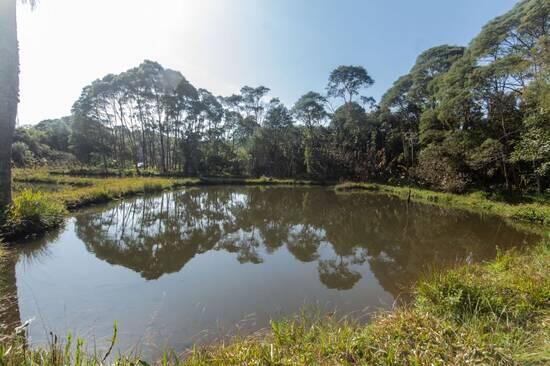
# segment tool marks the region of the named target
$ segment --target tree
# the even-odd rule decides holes
[[[490,146],[494,157],[495,147],[500,146],[498,157],[501,173],[495,178],[504,183],[505,189],[510,190],[518,187],[525,178],[513,154],[516,143],[523,140],[521,134],[530,128],[522,121],[525,114],[532,116],[530,102],[526,100],[530,84],[538,80],[545,84],[549,83],[543,76],[547,59],[543,56],[548,48],[548,31],[550,27],[550,4],[544,0],[526,0],[517,3],[512,10],[486,24],[480,33],[471,42],[463,57],[453,64],[449,71],[439,79],[436,96],[438,117],[450,130],[476,130],[481,137],[478,142],[479,146]],[[537,170],[537,158],[531,168]]]
[[[329,115],[325,108],[328,99],[315,92],[311,91],[299,98],[292,109],[292,113],[297,119],[303,123],[305,127],[304,142],[304,158],[307,172],[309,176],[318,179],[322,179],[326,178],[327,169],[325,159],[326,153],[322,151],[325,146],[322,142],[323,134],[319,129],[322,123]]]
[[[16,8],[16,0],[4,0],[0,2],[0,129],[2,132],[0,135],[0,211],[11,203],[11,168],[12,146],[17,114],[17,108],[19,100],[19,53],[17,35]],[[31,7],[35,4],[35,0],[30,0]]]
[[[274,98],[269,102],[264,123],[264,128],[259,129],[254,133],[251,144],[252,171],[254,175],[267,175],[279,177],[284,177],[295,176],[302,171],[303,161],[303,155],[300,148],[301,141],[296,139],[296,130],[293,124],[292,116],[288,110],[278,99]]]
[[[70,117],[61,117],[63,118],[45,120],[40,122],[35,126],[35,130],[42,132],[41,141],[54,149],[65,152],[69,152],[69,142],[71,130],[72,118]]]
[[[408,169],[415,164],[415,152],[418,148],[417,143],[419,139],[419,126],[423,125],[423,136],[431,135],[428,129],[433,126],[437,129],[438,124],[435,120],[433,112],[422,119],[422,113],[436,106],[434,94],[437,84],[438,76],[445,74],[449,69],[464,53],[464,47],[443,45],[428,49],[419,55],[415,64],[408,73],[398,78],[390,89],[383,95],[380,105],[382,112],[382,118],[389,118],[392,113],[393,121],[397,122],[395,128],[401,142],[402,148],[401,153]]]
[[[264,86],[260,86],[255,88],[248,86],[244,86],[241,90],[242,101],[244,105],[243,109],[247,112],[248,116],[254,116],[255,120],[258,124],[262,124],[262,118],[265,107],[262,102],[263,97],[271,90]]]
[[[310,91],[299,98],[293,107],[292,112],[296,118],[304,124],[309,131],[314,127],[319,125],[328,115],[325,108],[326,98],[315,92]]]
[[[371,78],[366,69],[360,66],[340,66],[331,72],[329,79],[329,82],[327,86],[327,93],[329,97],[338,98],[342,98],[346,104],[353,101],[353,96],[358,95],[360,90],[372,86],[375,81]]]
[[[326,97],[312,90],[299,98],[290,110],[275,97],[268,102],[269,88],[244,86],[238,94],[223,97],[195,87],[179,72],[147,60],[136,67],[119,74],[109,74],[85,87],[74,105],[72,118],[44,121],[34,128],[18,129],[16,148],[18,164],[52,161],[54,156],[70,159],[69,149],[81,162],[124,170],[132,162],[138,174],[141,168],[192,175],[209,174],[239,174],[328,179],[381,180],[424,184],[438,189],[459,192],[474,188],[537,190],[543,192],[550,184],[549,70],[550,60],[550,4],[544,0],[522,0],[512,10],[488,23],[467,47],[444,45],[433,47],[421,53],[408,73],[399,77],[377,105],[373,98],[361,94],[375,82],[362,66],[340,66],[330,73]],[[336,99],[340,105],[329,105]]]

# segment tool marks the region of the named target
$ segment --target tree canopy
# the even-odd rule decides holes
[[[290,109],[271,95],[267,86],[243,86],[239,93],[224,97],[195,86],[179,72],[149,61],[117,75],[109,74],[85,86],[69,117],[59,120],[45,121],[31,128],[19,129],[16,148],[19,165],[47,160],[53,157],[37,147],[48,146],[50,150],[73,155],[80,163],[118,169],[134,168],[138,172],[149,169],[183,175],[261,175],[329,180],[349,179],[415,183],[442,190],[461,192],[470,189],[543,191],[550,185],[550,4],[544,0],[522,0],[507,13],[489,22],[468,46],[440,45],[422,52],[408,73],[399,77],[383,96],[378,104],[365,93],[375,82],[363,66],[339,66],[329,74],[325,95],[311,90],[301,96]]]

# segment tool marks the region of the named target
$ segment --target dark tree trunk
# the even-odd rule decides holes
[[[19,99],[19,63],[16,20],[16,0],[1,0],[0,3],[0,210],[7,206],[11,201],[11,149],[17,113],[17,107]]]

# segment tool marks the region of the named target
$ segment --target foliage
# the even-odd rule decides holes
[[[360,90],[374,84],[374,80],[370,76],[364,67],[360,66],[340,66],[332,71],[329,78],[329,82],[327,86],[327,93],[329,97],[343,98],[344,103],[352,103],[354,95],[358,95]]]
[[[17,128],[14,137],[14,142],[12,146],[12,158],[13,162],[16,167],[33,167],[46,165],[51,166],[72,164],[76,162],[76,158],[72,153],[72,146],[69,145],[69,139],[72,132],[72,120],[69,116],[59,119],[43,121],[34,126],[26,126]]]
[[[510,253],[501,254],[498,258],[489,265],[482,266],[474,265],[459,268],[449,272],[435,274],[421,282],[417,287],[416,293],[419,306],[427,308],[441,316],[448,317],[460,322],[467,321],[473,318],[496,317],[495,321],[501,321],[507,324],[514,323],[525,325],[538,316],[538,312],[542,311],[549,305],[550,297],[550,270],[548,264],[550,249],[548,245],[542,245],[535,249],[532,255],[528,257]]]
[[[12,161],[15,166],[18,167],[32,166],[34,161],[34,155],[26,144],[22,142],[15,142],[12,146]]]
[[[80,98],[74,104],[71,117],[44,121],[34,127],[19,128],[14,149],[14,162],[18,167],[71,161],[75,156],[81,164],[125,176],[132,169],[135,175],[149,175],[151,171],[180,176],[240,176],[327,180],[350,180],[413,183],[448,192],[463,192],[473,189],[517,191],[542,193],[550,187],[549,103],[550,68],[549,7],[545,0],[522,0],[507,13],[489,22],[468,46],[440,45],[422,52],[408,73],[399,77],[377,105],[373,98],[361,94],[375,82],[363,66],[338,66],[329,75],[325,96],[312,90],[299,98],[290,110],[276,98],[269,98],[270,89],[264,86],[243,86],[238,94],[218,98],[208,91],[194,86],[180,73],[147,60],[138,66],[116,75],[109,74],[83,88]]]
[[[35,234],[40,234],[50,229],[60,226],[64,219],[65,211],[64,205],[44,193],[27,189],[19,193],[8,208],[2,230],[8,238],[25,236]]]

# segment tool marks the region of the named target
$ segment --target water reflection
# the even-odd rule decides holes
[[[337,195],[328,189],[211,187],[166,193],[159,196],[128,200],[110,207],[93,210],[77,215],[75,224],[76,232],[88,250],[109,263],[123,266],[137,272],[146,280],[155,280],[168,273],[178,272],[195,256],[208,251],[225,251],[234,254],[240,263],[261,264],[266,257],[283,246],[300,262],[316,262],[320,281],[329,289],[349,290],[362,278],[357,267],[367,263],[382,286],[395,297],[431,265],[439,267],[461,261],[478,261],[495,256],[497,246],[504,248],[534,241],[534,236],[519,231],[495,218],[486,218],[473,214],[417,204],[408,204],[400,200],[377,195]]]
[[[16,282],[16,269],[17,257],[12,253],[5,253],[0,256],[0,341],[5,337],[14,334],[15,330],[20,324],[20,311],[18,302]]]
[[[23,322],[28,319],[21,319],[18,294],[16,270],[18,262],[24,265],[32,264],[33,262],[43,260],[49,255],[47,243],[56,240],[59,234],[59,230],[54,230],[39,238],[30,243],[26,243],[16,248],[1,248],[3,253],[0,253],[0,340],[13,336],[19,328],[20,333],[24,331]]]

